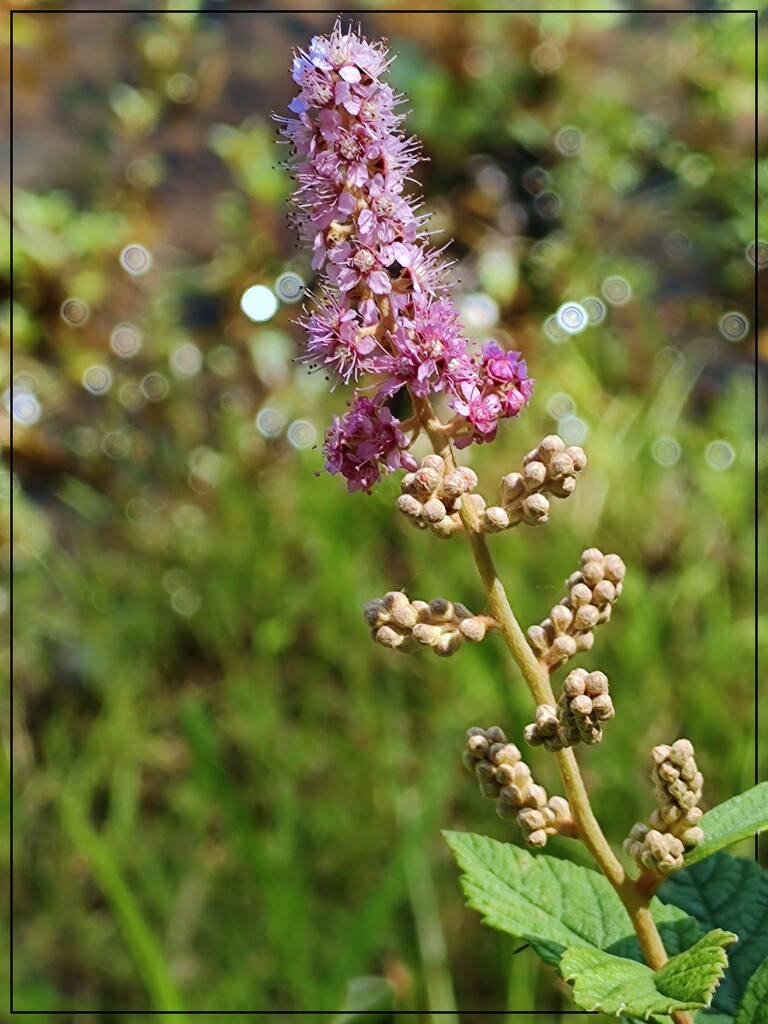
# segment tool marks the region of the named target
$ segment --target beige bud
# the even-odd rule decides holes
[[[564,798],[559,796],[552,796],[549,800],[548,805],[554,813],[556,821],[560,822],[564,822],[572,820],[571,811],[568,801]]]
[[[566,449],[566,454],[571,458],[575,472],[581,472],[587,464],[587,458],[585,453],[581,447],[577,446],[572,446]]]
[[[501,819],[510,820],[516,819],[517,815],[518,805],[510,804],[500,799],[496,806],[496,812]]]
[[[620,557],[615,554],[609,554],[604,557],[603,561],[605,578],[616,584],[620,583],[624,579],[626,572],[626,566]]]
[[[417,498],[410,494],[406,493],[399,496],[396,503],[400,512],[409,518],[418,520],[422,512],[422,505]]]
[[[446,516],[438,522],[430,522],[429,526],[433,533],[442,539],[447,539],[463,529],[461,521],[457,513]]]
[[[510,520],[509,513],[502,506],[494,506],[486,508],[482,517],[482,525],[488,533],[500,532],[508,528],[510,524]]]
[[[556,634],[561,634],[566,632],[573,621],[574,616],[570,609],[561,604],[554,606],[551,610],[550,616],[551,622]]]
[[[525,487],[522,475],[516,472],[505,475],[501,481],[501,497],[504,505],[510,504],[525,493]]]
[[[489,744],[487,738],[481,734],[476,734],[468,738],[467,744],[468,750],[477,758],[481,758],[485,756],[489,748]]]
[[[502,763],[495,768],[495,776],[496,780],[501,787],[516,785],[516,774],[514,765],[507,763]]]
[[[548,650],[550,645],[545,630],[539,625],[530,626],[527,632],[528,639],[531,646],[537,653],[542,654]]]
[[[453,604],[453,618],[457,621],[472,617],[472,613],[463,603],[455,602]]]
[[[559,722],[556,713],[555,708],[549,705],[543,704],[536,707],[535,715],[536,723],[539,733],[544,737],[554,736],[559,730]]]
[[[599,608],[607,604],[611,604],[616,598],[616,590],[614,584],[607,580],[602,578],[595,586],[593,590],[592,602]]]
[[[480,727],[474,726],[468,728],[465,735],[467,742],[471,737],[479,735],[485,737],[485,731]]]
[[[534,491],[542,485],[547,478],[547,468],[542,462],[536,461],[530,461],[524,468],[522,474],[525,489],[529,492]]]
[[[657,772],[658,777],[667,783],[671,783],[675,781],[679,778],[679,772],[670,761],[666,761],[658,767]]]
[[[480,617],[470,617],[461,620],[459,624],[459,631],[464,639],[470,642],[480,642],[484,637],[487,631],[487,625],[485,620]]]
[[[389,614],[384,607],[381,599],[375,599],[368,602],[364,608],[364,618],[368,625],[372,627],[377,627],[384,624],[389,621]]]
[[[550,651],[550,657],[559,662],[566,660],[574,655],[577,649],[575,639],[570,636],[565,635],[556,637],[551,646]]]
[[[699,807],[696,806],[686,811],[685,820],[687,824],[692,825],[698,824],[703,815],[703,810]]]
[[[432,647],[436,645],[442,636],[443,631],[441,626],[428,623],[420,622],[412,628],[411,635],[416,642],[423,645]]]
[[[574,465],[568,454],[563,452],[552,457],[549,467],[549,475],[550,479],[555,481],[560,480],[565,477],[571,477],[574,472]]]
[[[583,605],[587,605],[591,603],[592,597],[592,590],[584,583],[578,583],[570,589],[570,598],[571,604],[574,609],[578,609]]]
[[[552,459],[564,451],[566,445],[558,435],[548,435],[539,443],[538,452],[541,461],[547,465],[550,465]]]
[[[575,477],[563,477],[562,479],[552,482],[547,485],[547,491],[552,495],[559,498],[566,498],[575,491],[576,485]]]
[[[504,764],[515,766],[520,761],[521,755],[517,746],[512,743],[500,744],[498,749],[492,749],[493,753],[489,755],[495,764],[499,765]]]
[[[436,598],[429,602],[430,611],[433,622],[447,622],[453,620],[453,605],[449,600],[442,598]]]
[[[463,487],[465,492],[473,490],[477,487],[478,481],[477,474],[470,468],[466,466],[459,466],[456,471],[463,479]]]
[[[599,616],[599,612],[592,604],[585,604],[578,608],[575,615],[573,624],[575,629],[582,631],[593,628],[597,624]]]
[[[612,612],[612,607],[610,604],[606,604],[603,608],[599,610],[598,624],[603,624],[611,620]]]
[[[602,563],[604,558],[602,552],[596,548],[589,548],[582,552],[580,559],[580,566],[582,567],[589,562],[595,562]]]
[[[680,775],[685,781],[690,782],[694,779],[697,773],[697,766],[694,758],[690,757],[682,766],[680,770]]]
[[[549,509],[549,501],[543,494],[537,493],[531,494],[521,502],[520,511],[522,518],[531,525],[547,522]]]
[[[415,600],[411,603],[418,616],[419,621],[423,622],[428,620],[431,614],[429,605],[427,602],[419,600]]]
[[[383,625],[376,630],[374,637],[376,641],[384,646],[395,649],[401,646],[406,637],[401,633],[387,625]]]
[[[442,476],[445,470],[445,463],[443,458],[436,454],[429,454],[421,460],[421,468],[427,468],[433,470]]]
[[[542,744],[545,738],[539,733],[536,723],[530,723],[524,727],[523,735],[525,742],[532,746],[538,746]]]
[[[564,680],[562,689],[566,697],[570,700],[585,693],[588,674],[583,668],[578,668],[571,671]]]
[[[485,734],[490,743],[494,744],[498,743],[502,744],[506,743],[507,739],[505,732],[498,726],[490,726],[485,732]]]
[[[583,694],[573,698],[570,702],[570,708],[573,713],[578,716],[583,717],[590,715],[592,711],[592,699],[585,694]]]
[[[679,739],[672,744],[671,750],[668,756],[670,761],[674,764],[680,766],[684,765],[686,761],[694,756],[694,748],[690,741],[686,739]]]
[[[481,792],[486,798],[496,800],[499,794],[499,786],[494,782],[481,782],[479,787]]]
[[[585,681],[585,691],[589,696],[594,697],[608,693],[609,689],[609,685],[607,675],[600,671],[593,671],[588,674]]]
[[[702,829],[698,827],[693,827],[688,829],[681,834],[680,838],[684,846],[691,847],[698,845],[704,839],[704,833]]]
[[[493,781],[495,778],[495,767],[486,760],[480,760],[475,766],[475,773],[479,782],[486,783]]]
[[[461,758],[463,766],[470,772],[474,772],[477,763],[470,751],[466,750],[462,752]]]
[[[513,808],[517,809],[522,806],[523,798],[522,790],[516,785],[507,785],[502,787],[499,793],[499,799],[501,803]]]
[[[401,481],[401,491],[405,494],[413,494],[416,479],[415,472],[409,472],[404,475]]]
[[[576,650],[579,652],[584,652],[590,650],[594,643],[594,633],[590,631],[586,631],[577,635],[575,638]]]
[[[418,613],[409,602],[404,604],[397,604],[390,613],[393,624],[402,629],[406,630],[410,630],[418,623]]]
[[[677,804],[664,804],[658,811],[651,815],[652,819],[657,812],[661,821],[665,827],[680,820],[682,816],[682,810]]]
[[[569,590],[578,584],[583,582],[583,577],[580,571],[576,571],[570,575],[566,581],[566,585]]]
[[[423,500],[428,498],[435,493],[440,483],[441,478],[441,474],[429,467],[421,467],[414,475],[414,480],[411,486],[412,493]]]
[[[517,817],[519,822],[522,827],[530,831],[534,831],[545,828],[547,823],[544,815],[540,809],[526,807],[520,810]]]
[[[546,845],[547,839],[547,833],[542,829],[529,833],[526,837],[526,844],[534,848],[542,848]]]
[[[462,639],[457,630],[451,630],[443,633],[433,648],[434,652],[440,656],[447,657],[455,653],[461,645]]]
[[[681,807],[686,811],[692,809],[698,802],[701,796],[700,789],[698,792],[690,790],[685,790],[680,796],[676,798]]]
[[[527,789],[524,795],[526,805],[539,808],[539,809],[547,804],[547,797],[546,790],[542,786],[535,784],[530,784]]]
[[[463,496],[462,500],[463,504],[470,508],[477,516],[481,516],[486,506],[485,500],[480,494],[474,493],[468,493]]]
[[[598,722],[607,721],[615,717],[615,712],[610,695],[606,693],[595,695],[592,700],[592,706],[593,712]]]
[[[591,561],[584,564],[581,570],[585,583],[591,588],[603,579],[604,573],[602,562],[595,561]]]
[[[522,462],[524,467],[530,462],[536,460],[540,461],[539,450],[538,448],[534,448],[524,455]]]
[[[444,477],[440,485],[439,492],[441,496],[446,498],[450,501],[454,501],[471,488],[470,478],[463,471],[457,470],[450,473]],[[472,472],[472,476],[476,479],[475,474]]]
[[[442,501],[436,498],[432,498],[425,503],[423,507],[423,513],[426,519],[431,523],[437,523],[446,517],[446,508]]]

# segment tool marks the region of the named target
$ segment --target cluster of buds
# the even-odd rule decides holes
[[[582,742],[592,746],[603,739],[602,723],[614,717],[615,713],[610,695],[607,676],[598,670],[590,673],[583,669],[579,668],[570,672],[566,679],[556,708],[546,704],[536,707],[535,721],[524,728],[524,737],[531,746],[543,745],[547,750],[556,751]]]
[[[636,823],[624,844],[624,850],[639,864],[658,873],[665,874],[683,867],[684,851],[699,844],[703,838],[703,831],[698,825],[703,815],[699,804],[702,795],[703,777],[695,762],[693,745],[686,739],[681,739],[670,745],[654,746],[651,756],[652,764],[651,778],[654,784],[654,791],[659,807],[651,815],[649,825]]]
[[[610,620],[612,605],[622,591],[626,567],[617,554],[604,555],[595,547],[582,552],[580,570],[572,574],[566,582],[570,594],[553,607],[548,618],[538,625],[531,626],[528,630],[529,643],[544,664],[552,670],[579,652],[590,650],[594,641],[593,627]]]
[[[555,796],[548,799],[546,789],[533,782],[530,769],[522,759],[518,747],[508,741],[501,727],[493,726],[486,730],[473,726],[466,733],[467,745],[462,757],[463,765],[478,778],[481,792],[488,798],[495,800],[498,815],[504,819],[515,818],[521,827],[528,845],[539,848],[545,845],[549,834],[574,835],[574,825],[568,803],[564,798]]]
[[[447,538],[462,529],[459,511],[462,496],[474,490],[477,485],[477,475],[467,467],[460,467],[447,474],[444,458],[432,453],[424,458],[415,472],[407,473],[401,483],[402,494],[397,501],[398,509],[419,529],[430,528],[438,537]]]
[[[575,476],[586,466],[587,460],[584,451],[579,447],[574,446],[566,448],[565,442],[557,435],[549,435],[540,442],[539,446],[524,457],[522,473],[508,473],[501,481],[501,505],[486,508],[482,515],[482,524],[486,532],[498,532],[521,524],[538,525],[548,521],[550,504],[547,495],[565,499],[574,491],[576,484]]]
[[[385,646],[406,654],[420,646],[430,647],[436,654],[446,657],[454,654],[464,641],[479,642],[496,623],[492,616],[474,615],[463,605],[439,597],[428,603],[418,600],[411,602],[402,591],[393,591],[386,594],[383,598],[370,601],[364,608],[364,617],[371,628],[373,640]]]

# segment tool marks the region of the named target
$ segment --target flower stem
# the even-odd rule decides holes
[[[554,754],[579,835],[619,896],[629,916],[648,964],[653,970],[658,970],[668,959],[648,906],[650,898],[639,891],[627,875],[604,835],[594,815],[575,755],[570,747]],[[474,511],[469,503],[463,503],[460,514],[488,600],[490,611],[498,623],[506,644],[519,667],[536,703],[555,705],[548,671],[535,656],[513,612]],[[438,455],[444,459],[449,471],[455,468],[455,460],[446,432],[427,399],[412,395],[414,408]],[[691,1024],[691,1017],[686,1011],[672,1014],[677,1024]]]

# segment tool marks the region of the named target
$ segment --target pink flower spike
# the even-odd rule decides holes
[[[361,490],[370,491],[383,475],[401,468],[412,469],[416,464],[415,459],[405,450],[407,443],[405,436],[399,429],[399,422],[386,407],[380,406],[369,399],[358,395],[348,412],[341,418],[335,417],[325,437],[324,450],[326,457],[325,467],[331,474],[340,473],[345,477],[350,492]]]

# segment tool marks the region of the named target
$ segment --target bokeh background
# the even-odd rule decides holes
[[[312,285],[309,260],[284,222],[287,181],[270,118],[291,100],[290,49],[331,28],[334,12],[239,13],[210,2],[197,10],[91,13],[87,3],[35,14],[14,3],[13,274],[2,251],[2,334],[13,316],[13,367],[4,355],[2,436],[14,466],[2,474],[4,572],[14,549],[14,703],[3,729],[14,740],[14,997],[17,1010],[60,1010],[58,1021],[135,1020],[135,1010],[235,1010],[330,1010],[388,993],[413,1022],[473,1020],[471,1010],[548,1009],[555,1021],[570,999],[552,971],[465,908],[440,828],[474,830],[519,843],[519,834],[494,815],[458,762],[466,727],[499,723],[514,737],[531,717],[530,698],[496,638],[445,661],[423,653],[404,658],[371,644],[360,613],[365,601],[390,589],[484,604],[466,545],[414,532],[393,509],[398,480],[389,478],[368,498],[325,474],[316,444],[347,396],[294,364],[303,287]],[[495,537],[493,549],[522,623],[541,620],[587,545],[621,553],[630,570],[615,618],[580,664],[608,672],[618,712],[601,746],[580,756],[600,821],[615,844],[653,807],[647,767],[649,746],[687,734],[696,746],[710,806],[754,783],[754,482],[768,451],[755,437],[755,340],[764,358],[767,246],[755,224],[755,145],[765,195],[764,121],[756,142],[753,15],[613,11],[600,14],[396,13],[380,2],[356,13],[367,36],[390,38],[393,82],[411,98],[408,126],[425,144],[419,176],[434,223],[451,241],[464,325],[477,341],[492,336],[523,351],[538,382],[530,409],[492,445],[466,452],[488,495],[542,435],[557,430],[591,459],[574,498],[557,506],[548,527]],[[591,324],[569,337],[553,316],[565,300],[585,301]],[[533,770],[557,793],[553,764],[537,752]],[[255,322],[239,306],[252,285],[263,290]],[[589,863],[578,849],[554,839],[548,851]]]

